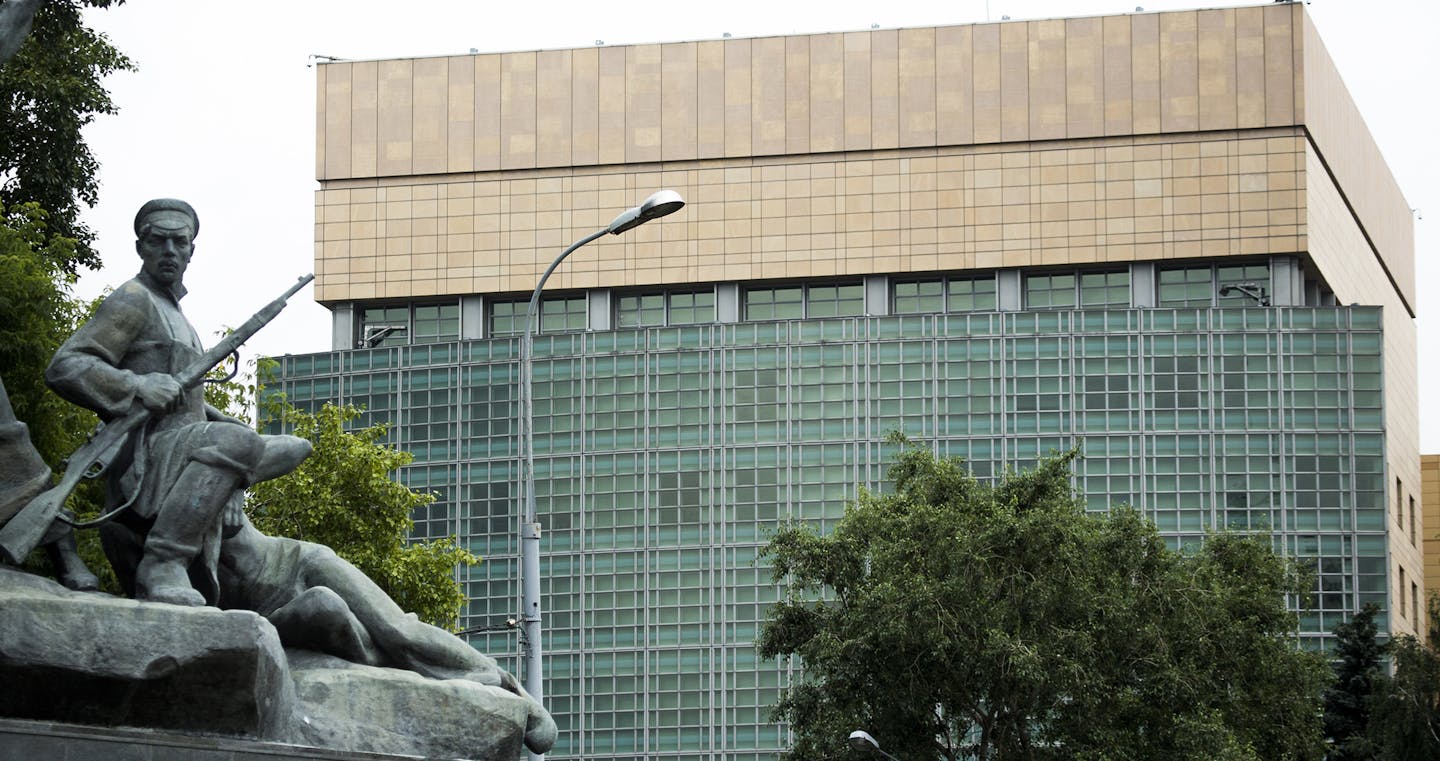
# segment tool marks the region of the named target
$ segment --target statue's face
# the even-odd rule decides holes
[[[193,253],[192,228],[188,217],[178,212],[164,211],[152,214],[147,220],[143,235],[136,243],[137,251],[143,261],[143,271],[159,284],[171,286],[181,281]]]

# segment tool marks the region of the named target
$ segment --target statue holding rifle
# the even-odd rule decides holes
[[[194,251],[199,219],[188,203],[173,199],[157,199],[144,204],[135,218],[136,249],[142,261],[142,271],[107,297],[90,320],[62,345],[46,372],[46,381],[62,398],[96,411],[107,427],[128,419],[143,418],[115,453],[107,471],[107,511],[124,507],[100,528],[105,551],[127,592],[138,599],[193,606],[216,604],[218,597],[217,564],[225,509],[236,492],[257,481],[282,475],[297,466],[311,450],[307,441],[289,436],[264,436],[205,403],[200,383],[184,384],[176,377],[192,369],[205,353],[197,333],[180,309],[185,272]]]

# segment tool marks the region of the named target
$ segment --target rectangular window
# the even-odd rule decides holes
[[[394,307],[369,308],[362,311],[358,348],[405,345],[409,343],[409,307]]]
[[[855,316],[864,315],[864,286],[860,283],[821,284],[747,288],[744,293],[745,320],[758,321]]]
[[[403,305],[366,308],[361,311],[357,347],[366,348],[431,343],[456,340],[459,336],[460,309],[458,303],[439,304]]]
[[[710,323],[715,321],[715,298],[713,289],[696,291],[668,291],[620,295],[616,300],[616,326],[620,328],[637,328]]]
[[[807,316],[813,318],[860,316],[864,314],[864,289],[861,283],[854,284],[814,285],[807,287]]]
[[[1158,306],[1165,308],[1207,308],[1213,305],[1215,287],[1213,283],[1211,266],[1207,266],[1161,269],[1158,274]]]
[[[902,281],[894,281],[892,299],[892,311],[896,314],[911,314],[936,313],[944,311],[944,282],[940,278],[930,280]]]
[[[800,319],[804,317],[804,291],[802,285],[770,288],[750,288],[745,291],[745,320],[756,321],[792,319]]]
[[[918,314],[948,312],[991,311],[996,308],[996,278],[992,275],[973,277],[953,277],[916,280],[899,280],[894,282],[892,290],[892,313],[897,314]]]
[[[414,343],[427,343],[457,340],[459,336],[460,309],[458,304],[417,305],[414,311]]]
[[[1080,274],[1080,307],[1085,308],[1126,308],[1131,304],[1129,270],[1109,272],[1088,272]]]
[[[587,299],[584,294],[542,297],[539,307],[537,333],[581,332],[587,328]],[[524,333],[524,321],[529,299],[512,301],[491,301],[489,307],[490,336],[512,336]]]
[[[1077,305],[1076,274],[1036,274],[1024,276],[1025,303],[1026,309],[1071,309]]]
[[[997,308],[996,279],[993,275],[979,277],[949,278],[947,285],[947,312],[975,311],[992,311]]]
[[[618,328],[636,328],[660,326],[665,325],[665,297],[663,293],[653,293],[649,294],[623,295],[617,299],[616,324]]]
[[[1158,273],[1158,306],[1165,308],[1245,307],[1268,305],[1270,294],[1270,269],[1268,263],[1261,263],[1219,266],[1207,265],[1162,268]]]
[[[1409,496],[1409,511],[1410,537],[1412,542],[1412,546],[1418,546],[1417,537],[1416,514],[1416,506],[1415,497]]]

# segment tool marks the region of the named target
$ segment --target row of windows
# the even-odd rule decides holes
[[[1160,268],[1156,278],[1156,304],[1163,308],[1197,308],[1264,305],[1269,304],[1269,264],[1228,265],[1206,264]],[[865,316],[865,287],[861,281],[835,283],[747,286],[741,293],[741,319],[752,322]],[[1024,274],[1022,282],[1023,308],[1030,310],[1126,308],[1132,304],[1130,269],[1099,271]],[[993,311],[998,308],[997,275],[993,273],[892,279],[889,309],[894,314]],[[457,340],[460,332],[460,310],[457,303],[375,307],[361,310],[357,345],[363,348]],[[718,320],[716,292],[712,289],[677,289],[618,294],[614,303],[614,325],[621,329],[707,324]],[[584,293],[542,298],[536,328],[543,333],[581,332],[587,329],[587,302]],[[523,332],[528,300],[497,300],[490,302],[487,317],[490,336],[516,335]]]

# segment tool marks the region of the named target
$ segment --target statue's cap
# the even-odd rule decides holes
[[[141,232],[147,218],[152,214],[165,211],[176,212],[188,217],[191,224],[191,238],[198,236],[199,223],[197,214],[189,204],[179,199],[162,198],[149,201],[142,205],[134,220],[134,228],[137,238],[141,236]]]

